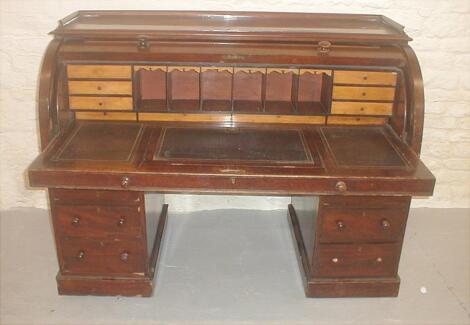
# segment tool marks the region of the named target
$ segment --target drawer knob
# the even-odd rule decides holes
[[[123,176],[121,179],[121,187],[126,188],[129,186],[130,182],[130,178],[127,176]]]
[[[77,255],[77,259],[82,260],[85,258],[85,252],[83,251],[79,251]]]
[[[362,92],[362,96],[366,96],[367,95],[366,92]]]
[[[343,231],[346,227],[346,226],[342,220],[338,220],[337,222],[336,220],[336,223],[338,231]]]
[[[100,91],[102,90],[102,87],[101,86],[97,86],[97,90]]]
[[[341,192],[345,192],[347,190],[347,186],[345,182],[341,181],[338,181],[335,186],[338,191]]]
[[[334,263],[338,263],[339,259],[336,257],[335,257],[330,260]]]
[[[137,47],[142,50],[148,49],[150,46],[148,39],[144,38],[140,39],[138,41]]]
[[[331,42],[327,41],[321,41],[318,43],[319,49],[319,54],[322,55],[328,55],[328,54],[330,51],[331,46]]]
[[[363,77],[363,80],[367,80],[368,78],[367,74],[366,76],[365,74]]]
[[[72,220],[71,224],[74,226],[78,226],[80,222],[80,217],[76,216],[72,218]]]
[[[390,223],[387,219],[383,219],[381,222],[382,229],[387,230],[389,229],[391,225]]]
[[[381,263],[383,261],[381,257],[379,257],[375,260],[379,263]]]
[[[125,217],[121,217],[118,222],[118,226],[123,226],[125,224],[126,220],[126,219]]]
[[[124,262],[127,262],[129,257],[129,253],[127,252],[122,252],[120,255],[120,260]]]

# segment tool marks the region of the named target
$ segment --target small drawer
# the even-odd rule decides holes
[[[143,225],[143,216],[140,206],[128,207],[116,207],[103,206],[55,205],[55,224],[61,235],[70,236],[85,236],[96,237],[113,235],[128,236],[142,236],[144,232]]]
[[[330,125],[383,125],[387,122],[387,118],[381,117],[356,116],[335,116],[331,115],[333,116],[328,116],[327,120],[327,124]]]
[[[127,240],[109,240],[63,237],[60,241],[60,249],[62,260],[61,270],[62,274],[71,275],[115,275],[143,277],[148,270],[146,256],[145,246],[142,241],[137,239]]]
[[[395,94],[395,88],[387,87],[360,87],[338,86],[333,86],[333,100],[359,100],[382,101],[393,101]]]
[[[123,65],[67,65],[67,74],[68,78],[93,78],[126,79],[130,79],[132,74],[131,70],[131,66]]]
[[[371,209],[327,208],[322,208],[319,235],[319,241],[323,243],[367,242],[390,242],[401,241],[404,231],[407,213],[407,209]]]
[[[334,84],[355,84],[374,85],[395,86],[397,79],[397,72],[384,72],[362,71],[347,71],[335,70],[334,75]]]
[[[68,90],[70,95],[81,94],[86,94],[109,95],[132,95],[132,81],[69,81],[68,84],[69,88]]]
[[[100,190],[81,190],[59,189],[50,189],[49,192],[54,203],[58,203],[62,204],[66,203],[77,204],[87,204],[91,205],[95,204],[118,205],[141,205],[143,201],[143,193],[135,191],[122,191]]]
[[[313,275],[317,277],[391,277],[396,276],[398,267],[400,251],[400,244],[347,244],[319,245],[315,254],[313,269]]]
[[[69,103],[70,109],[89,110],[133,110],[133,101],[131,97],[99,97],[69,96]]]
[[[362,102],[344,102],[332,101],[331,114],[356,115],[375,115],[388,116],[392,115],[393,103],[384,103]]]
[[[77,120],[99,120],[120,121],[136,121],[137,119],[137,113],[127,112],[108,112],[104,111],[106,112],[77,112],[76,111],[75,116]]]

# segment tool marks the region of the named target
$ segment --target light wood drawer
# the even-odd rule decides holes
[[[77,120],[110,120],[131,121],[136,121],[137,119],[137,113],[125,112],[76,112],[75,115]]]
[[[111,95],[132,95],[132,81],[68,81],[69,89],[69,95],[78,94],[88,94]]]
[[[98,78],[123,79],[131,79],[131,66],[121,65],[67,65],[67,72],[68,78]]]
[[[396,72],[383,72],[361,71],[345,71],[335,70],[334,75],[334,84],[355,84],[374,85],[378,85],[395,86],[396,84],[397,76]]]
[[[314,260],[313,275],[319,277],[389,277],[396,276],[399,261],[400,251],[400,243],[392,244],[323,244],[318,247]]]
[[[353,117],[345,116],[328,116],[327,124],[332,125],[381,125],[385,124],[387,120],[386,118],[378,117],[369,117],[357,116]]]
[[[360,87],[338,86],[333,86],[333,100],[365,100],[388,101],[393,101],[395,93],[395,88],[381,87]]]
[[[77,109],[110,110],[132,110],[133,106],[133,102],[131,97],[91,97],[73,96],[69,96],[69,103],[70,109]]]
[[[331,110],[332,114],[358,115],[392,115],[393,103],[383,103],[361,102],[337,102],[333,101]]]

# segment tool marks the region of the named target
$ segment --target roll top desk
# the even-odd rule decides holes
[[[384,16],[285,13],[125,11],[80,11],[61,20],[45,53],[39,80],[39,124],[41,152],[28,169],[30,186],[48,188],[59,267],[57,278],[59,294],[151,296],[169,206],[162,201],[163,193],[212,193],[292,196],[292,202],[287,209],[307,297],[397,296],[400,281],[397,272],[411,197],[432,195],[435,179],[419,158],[423,128],[424,108],[423,86],[418,61],[401,26]]]

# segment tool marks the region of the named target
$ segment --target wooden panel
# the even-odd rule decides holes
[[[387,119],[388,118],[372,117],[361,117],[357,116],[357,117],[334,116],[333,116],[328,116],[328,122],[327,120],[328,125],[382,125],[386,123]]]
[[[75,115],[77,120],[111,120],[132,121],[136,121],[137,119],[137,115],[136,113],[124,112],[76,112]]]
[[[143,219],[141,215],[142,212],[140,206],[128,207],[115,207],[88,205],[83,206],[77,205],[57,205],[55,209],[55,215],[56,219],[55,224],[62,235],[71,236],[87,236],[100,237],[112,235],[138,236],[143,234]]]
[[[395,93],[395,88],[383,87],[361,87],[339,86],[333,86],[333,100],[364,100],[387,101],[393,101]]]
[[[182,113],[138,113],[139,119],[141,121],[166,121],[171,122],[175,121],[188,122],[231,122],[231,114],[206,114],[188,113],[190,114]]]
[[[133,101],[131,97],[95,97],[73,96],[69,96],[69,103],[70,109],[101,110],[133,110]]]
[[[60,248],[62,255],[63,266],[61,270],[63,274],[72,275],[120,275],[142,277],[147,273],[145,250],[146,243],[143,238],[134,238],[130,240],[125,240],[121,238],[117,240],[111,239],[97,239],[77,237],[63,237],[60,241]]]
[[[120,79],[118,78],[127,79],[131,79],[131,66],[125,65],[67,65],[67,74],[68,78],[101,78]]]
[[[392,115],[393,103],[383,103],[361,102],[343,102],[333,101],[331,109],[332,114],[357,115]]]
[[[374,85],[378,85],[395,86],[397,79],[397,72],[383,72],[361,71],[347,71],[335,70],[334,77],[334,84],[355,84]]]
[[[315,257],[313,269],[313,275],[320,277],[375,277],[379,276],[388,277],[396,276],[398,266],[400,251],[400,244],[395,244],[324,244],[319,246]]]
[[[324,116],[309,116],[287,115],[248,114],[223,114],[204,114],[168,113],[138,113],[139,119],[141,121],[175,121],[198,122],[222,122],[245,123],[280,123],[285,124],[289,123],[298,124],[324,124],[326,119]]]
[[[69,94],[89,94],[112,95],[132,95],[132,81],[68,81],[69,89]]]
[[[320,242],[325,243],[358,242],[391,242],[402,240],[407,213],[407,209],[369,209],[331,208],[323,208],[322,210],[319,238]]]
[[[296,124],[324,124],[326,119],[324,116],[306,116],[290,115],[286,115],[250,114],[233,114],[233,122],[244,123],[278,123],[287,124],[291,123]]]

